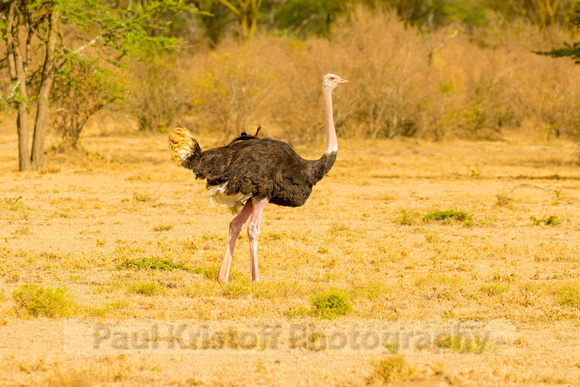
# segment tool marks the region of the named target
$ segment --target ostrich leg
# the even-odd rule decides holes
[[[223,283],[227,283],[228,281],[231,263],[236,240],[244,224],[252,213],[253,205],[252,200],[248,200],[238,215],[236,215],[230,224],[229,229],[229,240],[224,259],[221,266],[218,276],[218,282]]]
[[[262,214],[265,208],[269,201],[269,198],[264,198],[259,201],[252,197],[252,216],[250,221],[248,224],[248,235],[250,247],[251,265],[251,281],[259,281],[258,269],[257,250],[257,246],[258,238],[260,234],[260,222]]]

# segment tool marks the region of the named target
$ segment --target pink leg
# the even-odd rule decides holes
[[[252,200],[248,200],[238,215],[236,215],[230,224],[229,229],[229,240],[224,259],[221,266],[218,276],[218,282],[223,283],[227,283],[228,281],[231,263],[236,240],[244,224],[252,213],[253,204]]]
[[[252,199],[252,216],[250,221],[248,224],[248,235],[250,247],[251,265],[251,281],[259,281],[258,271],[257,246],[258,238],[260,234],[260,222],[262,214],[265,208],[269,201],[269,198],[264,198],[259,201],[253,198]]]

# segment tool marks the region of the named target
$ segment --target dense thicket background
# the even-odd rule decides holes
[[[58,55],[63,58],[51,94],[51,131],[60,134],[64,146],[79,147],[85,125],[105,114],[142,131],[165,131],[176,125],[184,125],[196,132],[217,132],[227,136],[262,125],[267,133],[295,141],[311,141],[324,136],[320,80],[323,74],[333,71],[351,82],[334,95],[337,132],[342,137],[379,138],[401,136],[439,140],[447,138],[500,139],[512,130],[543,139],[580,134],[580,69],[570,57],[555,58],[534,54],[560,47],[573,47],[578,38],[579,1],[567,0],[262,0],[228,0],[172,1],[177,7],[154,11],[155,23],[143,16],[143,10],[153,10],[158,2],[148,0],[91,1],[119,18],[114,31],[139,48],[140,40],[131,41],[123,23],[143,23],[142,32],[153,38],[170,37],[154,50],[126,49],[104,44],[98,49],[77,50],[105,33],[110,24],[81,22],[69,16],[62,19]],[[0,82],[4,110],[14,109],[14,89],[3,59]],[[30,39],[38,48],[38,58],[42,58],[43,37],[41,32]],[[36,0],[34,12],[62,2]],[[3,14],[2,31],[1,53],[5,53],[5,14]],[[39,83],[31,82],[32,90]]]

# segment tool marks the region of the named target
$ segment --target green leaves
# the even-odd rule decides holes
[[[71,49],[77,53],[81,53],[90,47],[95,48],[99,55],[103,56],[102,48],[111,48],[117,51],[117,57],[121,58],[127,56],[138,59],[143,59],[152,53],[175,48],[177,40],[166,35],[171,22],[167,20],[169,15],[177,13],[198,13],[197,7],[185,4],[182,0],[164,1],[153,1],[142,7],[135,5],[128,9],[110,6],[107,2],[92,0],[81,0],[77,1],[61,0],[60,4],[63,10],[63,21],[70,24],[75,24],[82,27],[89,35],[84,44]],[[109,58],[113,64],[120,65]]]
[[[539,51],[534,51],[534,53],[541,55],[556,57],[570,57],[574,60],[576,64],[580,64],[580,42],[576,42],[572,45],[565,42],[564,47],[547,51],[537,52]]]
[[[98,0],[58,0],[55,5],[62,10],[61,21],[65,31],[75,31],[75,38],[61,41],[52,105],[57,108],[53,118],[52,125],[61,136],[65,147],[77,147],[84,125],[90,116],[109,104],[123,103],[128,93],[126,72],[137,61],[147,61],[177,47],[178,39],[168,36],[172,18],[177,13],[198,13],[197,8],[180,0],[161,1],[135,2],[128,8],[116,6],[111,2]]]

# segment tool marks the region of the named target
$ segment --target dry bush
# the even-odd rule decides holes
[[[317,38],[305,43],[292,38],[278,37],[257,37],[243,46],[234,42],[223,43],[215,52],[198,57],[195,62],[194,86],[192,92],[192,103],[195,126],[203,131],[215,131],[224,133],[228,136],[238,135],[242,130],[254,131],[257,126],[263,126],[267,134],[275,133],[288,140],[300,142],[322,138],[324,134],[324,122],[321,78],[324,73],[331,71],[341,74],[339,70],[329,67],[329,63],[320,64],[314,53],[317,49]],[[339,129],[345,121],[340,114],[340,103],[335,103],[335,124]],[[321,49],[327,49],[327,43]]]
[[[329,66],[330,62],[321,64],[318,57],[312,54],[318,50],[319,42],[317,38],[305,43],[292,38],[278,37],[257,37],[243,46],[233,42],[223,43],[215,52],[197,57],[194,64],[194,86],[192,92],[192,101],[195,126],[203,131],[215,131],[224,133],[228,136],[237,135],[243,130],[253,131],[259,125],[263,126],[267,134],[275,133],[283,138],[293,141],[310,141],[324,137],[324,122],[321,79],[323,74],[331,71],[342,75],[341,71],[335,67]],[[341,102],[336,102],[335,107],[335,123],[339,131],[345,121],[341,112]],[[328,51],[328,43],[323,43],[322,49]],[[335,99],[340,100],[339,93],[335,93]]]
[[[259,53],[269,48],[263,46],[261,40],[256,40],[244,46],[232,42],[226,43],[217,50],[205,56],[198,57],[195,64],[193,81],[194,85],[191,96],[192,100],[193,112],[196,117],[195,126],[206,131],[216,131],[231,135],[235,135],[242,131],[258,125],[259,110],[268,99],[272,86],[275,81],[274,72],[268,71],[266,63]]]
[[[509,130],[522,128],[540,138],[576,135],[580,126],[580,68],[567,59],[557,60],[532,54],[531,49],[543,49],[550,40],[540,39],[531,26],[518,24],[497,26],[489,36],[466,33],[457,25],[426,34],[405,26],[393,13],[369,11],[360,7],[354,9],[348,18],[338,21],[331,39],[312,38],[302,41],[285,37],[257,37],[246,45],[229,42],[223,43],[214,52],[198,55],[193,63],[195,76],[192,95],[193,115],[198,127],[231,135],[263,125],[267,133],[282,131],[282,137],[295,141],[310,141],[323,138],[323,113],[320,79],[324,73],[333,72],[352,81],[333,94],[337,132],[341,137],[388,138],[396,136],[436,139],[455,137],[477,139],[499,139]],[[552,40],[560,39],[555,31]]]
[[[416,372],[415,367],[402,355],[391,355],[383,358],[377,363],[373,363],[375,369],[368,379],[369,384],[379,382],[385,383],[402,382],[412,380]]]
[[[384,13],[373,16],[366,10],[359,8],[354,11],[352,19],[341,23],[336,33],[334,46],[339,47],[343,51],[338,59],[344,62],[345,72],[354,80],[353,89],[349,94],[352,105],[350,119],[352,123],[351,130],[348,134],[372,138],[391,137],[398,135],[412,136],[418,134],[421,107],[427,102],[427,96],[437,92],[428,88],[433,84],[429,81],[427,73],[429,48],[414,29],[409,29],[392,14]]]
[[[512,38],[496,49],[484,49],[470,41],[468,34],[453,26],[422,36],[415,29],[407,28],[390,13],[370,15],[365,9],[356,9],[350,22],[344,21],[336,35],[334,45],[343,48],[346,73],[355,78],[357,85],[352,121],[354,135],[374,138],[401,135],[438,139],[448,137],[497,139],[502,137],[505,129],[518,128],[523,124],[532,122],[533,129],[541,135],[573,135],[580,125],[580,113],[576,103],[580,98],[580,71],[570,61],[539,57],[528,50],[541,47],[541,41],[528,39],[517,43]],[[533,36],[527,33],[522,39]]]
[[[128,99],[127,106],[132,115],[137,119],[139,130],[144,131],[164,131],[177,125],[181,125],[184,115],[190,108],[188,104],[190,85],[184,60],[169,57],[162,60],[154,58],[149,62],[135,64],[136,68],[133,79],[132,92]]]
[[[340,65],[327,60],[328,40],[314,38],[304,42],[288,38],[279,40],[284,48],[278,57],[279,63],[279,71],[283,76],[272,99],[271,110],[264,113],[270,115],[271,123],[282,132],[283,137],[296,142],[310,142],[317,140],[326,139],[324,128],[324,112],[322,90],[322,76],[327,73],[335,73],[348,79]],[[343,101],[350,85],[346,85],[333,93],[335,125],[339,133],[344,126],[345,118]]]
[[[448,128],[455,128],[457,136],[472,138],[500,138],[506,129],[523,128],[544,139],[550,136],[573,136],[580,124],[580,113],[575,105],[580,98],[580,88],[577,83],[580,78],[580,69],[575,68],[572,61],[555,60],[530,53],[524,46],[511,44],[492,50],[481,49],[471,46],[468,41],[463,42],[457,41],[447,47],[442,53],[441,68],[451,66],[462,68],[455,80],[461,83],[462,90],[455,97],[453,108],[441,123]],[[462,59],[478,65],[472,67],[457,62],[461,59],[453,59],[453,54],[463,50]]]

